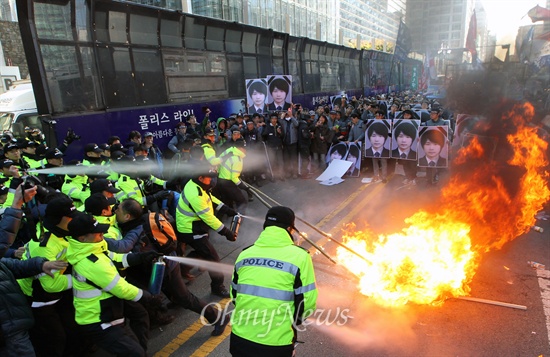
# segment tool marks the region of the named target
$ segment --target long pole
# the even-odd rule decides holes
[[[315,248],[323,255],[333,263],[338,264],[335,260],[326,253],[323,249],[310,239],[304,235],[304,234],[297,230],[296,229],[297,232],[300,236],[301,237]],[[272,205],[271,205],[261,197],[258,193],[252,186],[245,183],[249,188],[253,188],[252,193],[257,197],[260,202],[264,204],[267,208],[272,208]]]
[[[527,307],[523,305],[520,305],[508,303],[497,301],[485,299],[470,297],[466,297],[462,296],[460,297],[456,297],[456,299],[464,300],[469,301],[494,305],[505,307],[513,308],[523,310],[527,310]]]
[[[313,225],[297,216],[295,218],[306,225],[327,238],[331,241],[342,247],[363,260],[370,263],[370,261],[346,245],[336,240],[330,235],[328,233],[324,232]],[[282,206],[282,205],[266,194],[260,190],[246,183],[244,184],[249,187],[258,198],[260,194],[274,203],[275,205]],[[259,198],[261,202],[265,202],[263,199]],[[268,203],[263,203],[268,205],[269,209],[271,207]],[[311,243],[310,239],[306,239],[307,241]],[[315,247],[318,249],[320,248]]]

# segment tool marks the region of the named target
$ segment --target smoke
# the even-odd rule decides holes
[[[332,340],[353,350],[364,353],[368,351],[376,354],[376,350],[382,354],[405,354],[416,349],[417,342],[415,333],[413,329],[417,319],[409,307],[386,309],[377,305],[358,293],[355,287],[349,285],[349,291],[339,283],[337,291],[332,286],[318,286],[319,294],[316,313],[313,317],[313,326]],[[340,318],[334,318],[340,313]]]

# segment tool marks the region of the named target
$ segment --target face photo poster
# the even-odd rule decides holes
[[[344,160],[347,154],[348,149],[348,145],[344,142],[338,142],[340,143],[332,144],[331,147],[330,147],[326,156],[326,160],[327,166],[333,161],[331,160]]]
[[[271,113],[271,111],[285,111],[292,107],[292,76],[288,75],[270,75],[266,77],[267,81],[268,90],[267,97],[268,109]]]
[[[418,167],[433,167],[444,168],[448,167],[448,125],[443,126],[435,126],[423,127],[419,130],[418,163]]]
[[[355,177],[360,177],[362,151],[361,147],[362,143],[360,142],[356,143],[350,142],[348,146],[347,156],[346,154],[345,160],[351,162],[352,164],[348,171],[346,172],[346,176]]]
[[[390,133],[391,135],[391,120],[385,119],[372,119],[367,121],[365,139],[365,157],[374,158],[390,158],[391,142]]]
[[[247,110],[250,115],[257,113],[264,115],[268,113],[267,101],[268,91],[267,80],[260,78],[258,79],[249,79],[245,80],[247,92]]]
[[[392,123],[392,134],[391,138],[392,146],[391,157],[402,160],[410,160],[417,161],[417,144],[418,132],[420,124],[420,120],[415,120],[395,119]]]

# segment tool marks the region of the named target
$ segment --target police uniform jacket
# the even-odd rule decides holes
[[[218,178],[227,180],[231,181],[237,185],[241,183],[240,177],[243,169],[243,160],[246,155],[243,151],[236,147],[229,147],[222,155],[223,159],[224,158],[219,167],[219,171]]]
[[[72,280],[68,270],[64,269],[54,273],[53,278],[43,273],[29,278],[18,280],[20,286],[24,294],[32,298],[32,307],[37,308],[57,303],[63,296],[63,292],[72,288]],[[67,238],[60,233],[55,234],[47,230],[40,241],[31,240],[27,243],[25,253],[22,259],[27,260],[36,257],[44,258],[50,261],[60,260],[67,261],[66,255],[68,244]]]
[[[101,327],[105,329],[111,326],[124,323],[123,310],[123,300],[139,301],[143,295],[143,291],[135,286],[129,283],[119,275],[117,268],[128,268],[126,254],[118,254],[107,251],[107,244],[104,240],[96,243],[83,243],[71,238],[67,253],[67,259],[73,267],[73,287],[75,314],[75,319],[78,325],[87,325],[101,322]]]
[[[314,312],[318,293],[316,287],[312,260],[307,251],[293,244],[291,237],[285,229],[273,225],[265,228],[254,245],[242,251],[236,260],[231,287],[231,296],[234,300],[235,308],[232,317],[232,332],[238,336],[247,340],[269,346],[285,346],[293,343],[295,335],[293,328],[294,320],[298,324]],[[252,312],[262,312],[257,315]]]
[[[215,212],[213,204],[216,204],[216,210],[218,210],[224,205],[221,201],[210,193],[210,191],[205,190],[198,179],[192,179],[187,182],[178,201],[176,213],[176,223],[177,231],[181,233],[193,234],[193,239],[199,239],[208,235],[209,227],[219,233],[224,228],[224,224],[215,216]]]
[[[221,159],[216,157],[216,152],[215,150],[210,143],[211,142],[205,142],[201,145],[204,151],[204,156],[207,161],[213,166],[217,166],[221,163]]]
[[[61,191],[72,199],[76,208],[78,208],[84,205],[85,200],[89,197],[91,193],[88,186],[88,177],[85,175],[77,175],[74,177],[70,177],[69,175],[65,175],[65,181],[62,186]]]

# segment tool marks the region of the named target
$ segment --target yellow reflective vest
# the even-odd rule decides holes
[[[72,288],[72,282],[71,275],[65,274],[66,268],[61,271],[55,272],[53,278],[43,273],[36,276],[17,280],[20,286],[25,295],[32,297],[32,307],[38,307],[55,304],[61,297],[60,293],[64,291]],[[30,240],[26,245],[26,250],[22,259],[25,260],[36,257],[43,257],[50,261],[60,260],[67,261],[66,256],[68,245],[67,237],[59,237],[50,232],[46,231],[41,241]]]
[[[215,150],[209,142],[206,142],[201,145],[204,151],[204,156],[207,161],[213,166],[217,166],[221,163],[221,159],[217,157],[216,158],[216,154]]]
[[[129,176],[124,174],[120,174],[119,180],[114,185],[121,190],[120,192],[115,195],[116,199],[120,202],[127,198],[132,198],[136,200],[143,206],[147,206],[146,195],[143,186],[143,181],[140,179],[134,179]],[[164,189],[166,186],[166,181],[151,175],[149,178],[153,183],[163,187]]]
[[[312,261],[307,251],[293,244],[291,237],[285,229],[270,225],[263,230],[255,244],[241,252],[236,261],[232,280],[231,293],[235,306],[231,319],[232,325],[232,332],[238,336],[253,342],[271,346],[285,346],[294,343],[294,333],[293,322],[302,321],[314,312],[318,295]]]
[[[97,243],[83,243],[71,238],[66,257],[73,268],[73,287],[75,314],[75,320],[80,325],[86,325],[100,322],[103,329],[124,322],[123,311],[123,300],[139,301],[144,291],[129,283],[118,274],[117,267],[122,268],[128,267],[126,259],[127,254],[118,254],[107,251],[107,243],[103,240]]]
[[[218,232],[224,228],[224,224],[215,216],[215,212],[213,206],[214,202],[217,206],[217,210],[223,206],[223,203],[209,192],[204,190],[198,183],[197,179],[192,179],[187,182],[178,201],[176,213],[176,224],[178,232],[183,233],[194,233],[194,238],[198,239],[208,235],[207,229],[198,229],[197,223],[203,222],[209,227]]]
[[[62,186],[61,191],[72,199],[76,208],[78,208],[84,205],[85,200],[89,197],[91,193],[88,186],[88,177],[85,175],[76,175],[75,177],[71,177],[65,174],[65,181]]]
[[[107,232],[103,234],[105,238],[111,238],[117,240],[121,240],[123,237],[121,232],[117,225],[116,219],[115,215],[109,217],[105,216],[95,216],[94,214],[94,218],[101,224],[109,224],[109,228]]]
[[[240,177],[243,169],[243,158],[245,157],[245,153],[236,147],[229,147],[221,156],[223,158],[221,163],[219,167],[219,171],[218,178],[231,181],[238,185],[241,183]]]

